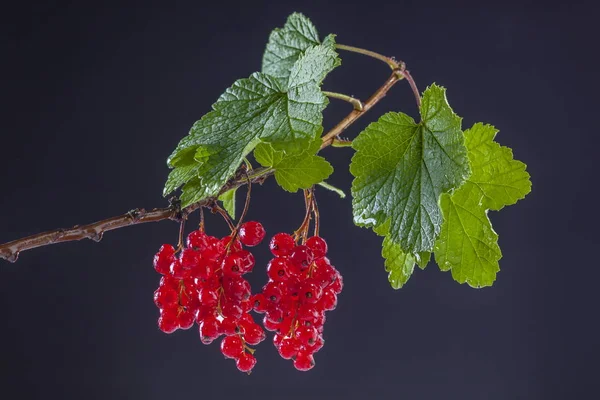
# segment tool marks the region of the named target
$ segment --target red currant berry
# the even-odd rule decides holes
[[[295,242],[292,236],[286,233],[278,233],[273,236],[270,242],[269,246],[271,251],[273,255],[278,256],[288,256],[291,252],[295,246]]]
[[[328,286],[335,281],[337,275],[335,269],[331,266],[329,260],[325,257],[323,257],[315,260],[312,268],[311,277],[316,280],[323,289]]]
[[[232,277],[237,277],[241,276],[243,272],[241,268],[241,259],[236,252],[227,256],[224,260],[222,265],[223,273],[224,275]]]
[[[179,313],[178,318],[179,328],[185,330],[190,329],[193,325],[195,321],[196,315],[196,313],[189,309],[185,310],[183,310]]]
[[[153,264],[156,271],[163,275],[169,274],[170,266],[174,259],[175,250],[173,246],[169,244],[164,244],[156,254],[154,257],[154,260]]]
[[[247,313],[251,311],[253,307],[252,302],[248,299],[240,302],[239,304],[241,308],[243,313]]]
[[[277,283],[278,282],[268,282],[263,288],[263,294],[266,299],[273,303],[278,303],[281,299],[283,295],[281,288]]]
[[[179,298],[179,304],[186,307],[194,309],[198,309],[200,306],[199,295],[198,291],[196,287],[188,284],[183,286]]]
[[[266,334],[258,324],[249,324],[244,326],[244,338],[246,342],[250,345],[257,345],[261,342],[266,338]]]
[[[257,293],[259,294],[254,295],[251,297],[251,301],[253,308],[254,311],[258,313],[263,313],[267,311],[268,303],[268,301],[262,293]]]
[[[212,306],[200,306],[196,317],[196,322],[201,323],[204,319],[209,318],[214,318],[216,314],[216,307]]]
[[[318,332],[315,327],[302,325],[295,330],[295,337],[302,345],[306,346],[310,346],[314,344],[318,336]]]
[[[335,309],[337,305],[337,296],[334,290],[331,287],[324,290],[321,298],[317,307],[324,311],[330,311]]]
[[[343,288],[343,279],[340,273],[338,272],[336,272],[336,278],[334,282],[330,285],[330,288],[337,294],[341,293],[341,292]]]
[[[304,304],[298,308],[297,312],[297,316],[298,320],[303,321],[312,321],[317,318],[318,318],[319,314],[312,304]]]
[[[175,278],[170,275],[165,275],[163,276],[162,276],[159,282],[159,287],[169,287],[175,290],[179,290],[179,284],[180,280]]]
[[[245,245],[250,247],[258,245],[264,238],[266,233],[264,228],[261,223],[254,221],[249,221],[241,225],[239,232],[239,237],[241,242]]]
[[[229,317],[225,317],[227,318],[224,318],[219,327],[219,333],[229,336],[233,335],[237,333],[237,324],[235,319]]]
[[[236,239],[230,246],[229,244],[231,241],[231,235],[229,235],[224,237],[221,241],[226,250],[229,245],[229,251],[232,252],[236,252],[242,250],[242,243],[236,237]]]
[[[267,315],[263,318],[263,325],[265,329],[269,331],[274,332],[278,330],[279,323],[277,322],[275,322],[269,319]]]
[[[240,260],[240,267],[243,275],[245,273],[251,272],[255,265],[255,259],[253,255],[253,254],[246,250],[241,250],[235,253],[239,258]]]
[[[158,326],[161,331],[168,334],[172,333],[179,328],[179,322],[177,317],[177,313],[176,309],[163,309],[160,316],[158,320]]]
[[[313,279],[308,279],[300,284],[298,288],[299,295],[300,295],[299,299],[301,303],[309,304],[313,304],[317,302],[320,298],[322,294],[322,290],[320,285],[316,284]]]
[[[221,280],[219,276],[215,275],[211,275],[208,279],[205,280],[203,284],[203,288],[208,288],[214,290],[218,290],[221,286]]]
[[[199,325],[199,331],[202,343],[209,344],[215,339],[219,336],[219,321],[213,316],[207,316]]]
[[[313,236],[308,239],[305,245],[311,249],[315,258],[320,258],[326,255],[328,249],[327,244],[325,240],[318,236]]]
[[[209,288],[205,287],[201,288],[203,289],[200,289],[198,297],[200,302],[202,306],[206,307],[215,306],[218,302],[218,296],[217,292]]]
[[[297,354],[300,349],[300,343],[296,339],[289,337],[285,337],[281,340],[277,349],[280,355],[284,359],[289,359],[293,358]]]
[[[249,282],[242,278],[233,278],[225,280],[224,278],[223,289],[225,294],[228,299],[239,301],[244,301],[249,299],[251,294],[251,288]]]
[[[284,337],[278,333],[276,333],[273,337],[273,342],[276,348],[278,348],[280,345]]]
[[[221,312],[224,317],[229,317],[237,320],[241,317],[243,313],[241,307],[238,305],[231,302],[228,303],[222,304],[221,305]]]
[[[178,304],[178,295],[175,289],[171,287],[165,286],[160,286],[154,293],[154,301],[157,307],[162,309],[163,308],[175,308]]]
[[[305,346],[307,352],[313,354],[317,352],[323,347],[325,342],[322,336],[320,335],[319,335],[313,345]]]
[[[222,339],[220,348],[223,355],[228,358],[239,358],[244,350],[244,343],[242,339],[238,336],[227,336]]]
[[[204,251],[208,245],[207,240],[208,235],[203,231],[197,230],[190,233],[187,237],[186,243],[187,247],[194,248],[201,251]]]
[[[182,279],[186,277],[190,276],[190,270],[183,267],[179,259],[176,259],[171,263],[170,268],[170,274],[175,278]]]
[[[184,248],[180,254],[180,261],[183,268],[190,269],[195,268],[198,264],[200,260],[201,256],[201,252],[192,248]]]
[[[294,359],[294,366],[297,370],[302,371],[307,371],[313,368],[315,364],[314,358],[309,352],[305,351],[299,351]]]
[[[239,371],[244,372],[251,373],[249,372],[253,369],[257,362],[256,358],[252,354],[244,352],[236,361],[236,366]]]
[[[314,258],[313,253],[311,249],[304,245],[299,245],[294,248],[290,254],[289,258],[291,262],[299,266],[303,270],[308,268],[312,262]]]
[[[274,281],[284,281],[288,279],[289,263],[287,259],[282,257],[276,257],[271,260],[267,266],[267,273],[270,279]]]
[[[206,239],[207,244],[206,248],[202,252],[202,256],[210,260],[216,260],[223,256],[225,252],[225,248],[222,242],[217,238],[213,236],[207,236]]]

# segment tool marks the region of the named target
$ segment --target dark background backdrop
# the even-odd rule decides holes
[[[155,327],[158,312],[151,299],[159,278],[151,266],[152,256],[163,242],[175,242],[178,226],[170,221],[111,231],[99,245],[90,241],[50,246],[23,253],[15,265],[0,261],[0,391],[9,398],[107,399],[223,398],[324,399],[534,399],[593,398],[598,369],[597,295],[597,200],[598,90],[596,57],[598,50],[597,7],[580,3],[485,2],[469,6],[447,2],[366,1],[354,4],[297,1],[231,3],[221,2],[147,2],[117,6],[38,2],[3,11],[1,60],[0,243],[45,230],[94,221],[139,207],[165,206],[160,192],[168,171],[164,161],[180,138],[233,81],[260,69],[262,51],[272,28],[282,26],[289,12],[302,11],[314,21],[322,36],[334,31],[340,43],[369,48],[405,60],[422,90],[433,81],[447,87],[450,103],[468,126],[477,121],[491,122],[501,130],[497,140],[514,149],[515,157],[526,162],[533,181],[533,193],[517,205],[491,215],[504,255],[498,280],[492,288],[477,290],[456,283],[432,263],[426,271],[417,271],[404,290],[390,289],[380,255],[380,239],[369,231],[352,226],[350,202],[330,193],[318,194],[323,216],[322,233],[330,242],[330,258],[343,273],[346,285],[337,310],[329,314],[325,332],[327,342],[311,372],[299,373],[267,341],[259,347],[257,367],[250,377],[236,371],[233,361],[222,358],[217,345],[202,346],[194,330],[166,336]],[[294,229],[302,219],[302,197],[279,192],[272,181],[255,191],[250,217],[262,221],[270,234]],[[343,65],[327,78],[323,88],[365,98],[389,76],[385,65],[361,56],[343,53]],[[416,116],[416,108],[407,84],[401,82],[382,103],[348,132],[350,137],[385,111],[399,109]],[[351,150],[326,149],[337,169],[330,182],[347,190],[352,180],[347,170]],[[327,129],[349,111],[349,106],[334,100],[324,116]],[[214,234],[224,234],[222,221],[212,218],[209,227]],[[269,258],[264,245],[255,254],[263,266]],[[257,289],[265,276],[258,271],[251,279]]]

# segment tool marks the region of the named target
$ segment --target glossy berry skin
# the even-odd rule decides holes
[[[268,301],[262,293],[258,293],[258,294],[252,296],[250,300],[252,304],[253,308],[254,311],[258,313],[263,313],[267,311],[268,305]]]
[[[314,304],[318,302],[322,294],[322,290],[320,285],[316,284],[314,280],[308,279],[300,284],[298,288],[299,295],[299,299],[301,303],[310,304]]]
[[[309,352],[303,351],[299,351],[295,357],[294,362],[294,366],[297,370],[302,371],[307,371],[313,368],[315,364],[314,358]]]
[[[169,244],[165,244],[161,246],[161,247],[158,253],[154,257],[154,269],[159,273],[166,276],[169,272],[170,266],[174,259],[175,250],[173,246]]]
[[[258,324],[252,324],[245,327],[244,332],[244,338],[247,344],[252,345],[257,345],[261,342],[266,338],[266,334]]]
[[[208,235],[204,232],[200,230],[197,230],[190,233],[187,238],[186,243],[188,248],[194,248],[201,251],[205,250],[207,246],[207,239]]]
[[[249,372],[253,369],[257,362],[256,358],[252,354],[248,353],[243,353],[236,361],[236,366],[239,371],[244,372],[251,373]]]
[[[228,358],[232,358],[236,359],[240,357],[244,351],[244,343],[242,339],[238,336],[226,336],[221,342],[221,351],[224,356]]]
[[[299,326],[295,332],[295,337],[302,345],[307,346],[313,345],[316,341],[318,336],[318,331],[314,327],[310,326]]]
[[[183,310],[179,312],[178,318],[179,328],[185,330],[189,329],[194,325],[196,314],[192,311],[188,309],[189,310]]]
[[[314,257],[311,249],[304,245],[300,245],[295,247],[292,251],[289,256],[289,260],[294,264],[298,265],[302,270],[307,269],[313,261]]]
[[[264,238],[266,234],[265,230],[261,223],[254,221],[245,222],[240,228],[239,235],[240,241],[245,245],[250,247],[258,245]]]
[[[295,246],[295,242],[291,235],[284,233],[276,233],[271,240],[269,246],[270,250],[274,256],[288,256],[291,252]]]
[[[217,304],[218,300],[218,295],[216,291],[209,288],[203,287],[199,292],[199,300],[202,306],[214,306]]]
[[[228,245],[229,246],[230,252],[236,252],[242,250],[242,243],[237,238],[230,246],[229,244],[231,241],[231,235],[224,237],[221,241],[226,250]]]
[[[328,288],[323,291],[322,297],[319,302],[318,307],[324,311],[330,311],[335,309],[337,305],[337,296],[332,288]]]
[[[246,250],[241,250],[235,253],[239,259],[240,265],[241,270],[243,274],[246,273],[251,272],[255,265],[255,259],[253,255],[253,254]]]
[[[199,325],[199,332],[201,337],[202,343],[209,344],[215,339],[219,336],[219,321],[214,317],[206,317]]]
[[[158,320],[158,326],[161,331],[168,334],[172,333],[179,328],[179,322],[177,318],[177,314],[176,310],[170,309],[161,310],[161,314]]]
[[[290,270],[289,263],[287,259],[282,257],[276,257],[269,262],[267,266],[267,273],[270,279],[274,281],[283,281],[287,280],[289,276],[288,271]]]
[[[315,258],[320,258],[325,256],[327,252],[328,248],[325,240],[318,236],[313,236],[308,239],[305,245],[311,249]]]
[[[161,309],[166,308],[175,308],[178,304],[178,295],[175,289],[167,286],[160,286],[154,293],[154,301],[157,307]]]

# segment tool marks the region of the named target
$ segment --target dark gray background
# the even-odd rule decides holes
[[[323,234],[330,242],[330,258],[343,273],[346,285],[337,310],[329,314],[325,332],[327,342],[311,372],[299,373],[266,341],[257,350],[259,363],[251,377],[237,372],[233,362],[222,357],[217,344],[202,346],[194,330],[167,336],[156,329],[157,310],[151,299],[159,278],[152,268],[152,256],[163,242],[176,242],[177,225],[167,221],[108,233],[100,244],[88,241],[46,247],[23,253],[17,264],[0,263],[0,391],[16,398],[107,399],[226,398],[271,399],[537,399],[594,398],[598,367],[597,294],[597,156],[598,152],[597,7],[582,3],[482,2],[470,6],[449,2],[367,2],[337,4],[301,1],[231,3],[188,2],[124,3],[118,7],[96,4],[26,3],[2,13],[1,158],[0,243],[45,230],[93,221],[140,207],[165,206],[160,192],[168,171],[164,160],[181,137],[233,81],[258,70],[268,34],[293,11],[302,11],[312,19],[322,35],[336,32],[340,43],[369,48],[406,61],[421,90],[434,81],[448,88],[448,99],[467,127],[476,121],[491,122],[501,130],[497,140],[514,149],[515,157],[527,163],[534,189],[524,202],[491,215],[504,255],[498,280],[492,288],[477,290],[456,283],[432,263],[425,272],[418,270],[405,288],[397,292],[389,288],[380,255],[380,239],[369,231],[352,226],[350,200],[319,192]],[[294,229],[302,219],[302,197],[279,192],[272,181],[255,190],[249,217],[261,220],[270,234]],[[324,89],[366,97],[389,76],[385,65],[361,56],[342,52],[343,66],[327,77]],[[417,116],[409,86],[401,82],[379,106],[347,132],[350,137],[387,110],[401,110]],[[338,167],[330,182],[347,190],[352,180],[346,168],[352,151],[328,148],[324,153]],[[349,106],[334,100],[324,115],[327,129],[349,111]],[[211,217],[208,230],[223,235],[223,222]],[[258,266],[252,280],[257,290],[266,277]],[[268,262],[266,246],[255,250],[259,265]]]

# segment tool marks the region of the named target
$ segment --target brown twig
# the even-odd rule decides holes
[[[323,142],[320,149],[322,149],[332,144],[335,138],[336,138],[358,119],[371,109],[374,105],[378,103],[397,82],[402,79],[400,76],[402,72],[401,70],[395,70],[385,82],[367,101],[363,103],[363,110],[353,110],[323,137]]]
[[[110,218],[82,226],[77,225],[71,228],[48,231],[19,239],[0,245],[0,257],[11,262],[16,262],[21,252],[39,247],[63,242],[76,241],[84,239],[90,239],[97,242],[101,240],[104,233],[113,230],[137,224],[167,220],[180,221],[186,216],[198,209],[211,206],[215,202],[215,198],[208,198],[180,210],[178,203],[172,203],[169,207],[151,210],[139,209],[132,210],[123,215]],[[392,74],[384,83],[368,100],[362,103],[362,110],[353,110],[326,134],[322,138],[321,150],[328,146],[345,130],[386,96],[387,92],[400,80],[407,78],[417,99],[417,103],[420,104],[420,97],[411,75],[406,71],[404,63],[396,61],[392,58],[381,56],[376,53],[366,51],[362,53],[385,61],[393,70]],[[275,172],[269,168],[258,168],[253,170],[252,176],[249,182],[261,184]],[[246,177],[235,176],[224,185],[219,194],[244,185],[248,183]],[[351,46],[344,46],[346,50],[350,50]]]

